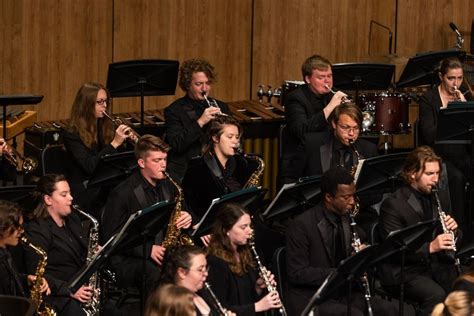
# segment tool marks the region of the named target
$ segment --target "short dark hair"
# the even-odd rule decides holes
[[[410,184],[412,180],[411,176],[413,173],[417,173],[425,169],[425,163],[430,162],[438,162],[441,172],[442,164],[442,159],[435,153],[431,147],[427,146],[420,146],[409,153],[405,161],[402,169],[401,176],[405,182],[405,183]]]
[[[165,257],[163,261],[163,266],[161,276],[161,283],[175,283],[175,278],[179,267],[186,270],[190,269],[191,265],[191,261],[194,256],[201,254],[205,256],[206,252],[204,249],[197,246],[191,245],[184,245],[180,246],[177,246],[166,250]]]
[[[20,221],[22,214],[20,208],[16,203],[9,201],[4,200],[0,200],[0,238],[3,238],[11,234],[13,230],[20,227]]]
[[[321,194],[323,198],[326,193],[332,196],[336,195],[338,189],[338,185],[349,185],[353,183],[354,179],[352,175],[345,169],[341,167],[336,167],[328,170],[322,175],[321,180],[320,189],[321,187]]]
[[[170,146],[166,143],[159,137],[154,135],[146,134],[141,136],[137,142],[135,146],[135,155],[136,159],[144,159],[148,151],[160,151],[166,153],[170,150]]]
[[[217,79],[217,74],[214,68],[207,60],[199,59],[190,59],[185,61],[184,61],[180,68],[179,75],[179,85],[183,91],[188,91],[192,80],[192,75],[197,72],[202,72],[206,74],[210,83],[214,83]]]
[[[314,69],[323,70],[325,70],[332,67],[332,66],[329,60],[319,55],[312,55],[306,59],[302,65],[302,69],[301,67],[303,79],[304,80],[306,76],[311,76]]]

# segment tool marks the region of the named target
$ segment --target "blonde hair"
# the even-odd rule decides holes
[[[452,291],[446,298],[443,302],[436,305],[433,310],[431,314],[433,316],[471,316],[471,296],[468,292],[462,291]]]
[[[172,284],[165,284],[153,292],[148,298],[145,311],[145,316],[192,316],[196,315],[193,299],[194,295],[191,291],[183,287]]]

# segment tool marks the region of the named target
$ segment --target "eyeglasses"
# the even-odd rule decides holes
[[[338,125],[340,129],[341,129],[346,132],[359,132],[360,130],[361,129],[357,126],[358,127],[352,127],[344,125]]]
[[[210,268],[209,266],[205,266],[197,269],[193,269],[189,268],[189,270],[199,272],[202,274],[209,273]]]
[[[108,99],[98,99],[100,100],[96,100],[96,103],[99,105],[104,105],[104,103],[107,104],[111,103],[110,102],[110,100]]]

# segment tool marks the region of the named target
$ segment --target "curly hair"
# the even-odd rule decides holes
[[[214,144],[213,137],[220,138],[223,132],[223,128],[227,125],[233,125],[238,128],[239,136],[242,136],[242,130],[240,125],[238,121],[231,116],[227,116],[221,115],[211,120],[207,125],[205,132],[203,141],[202,154],[203,155],[207,154],[213,151]]]
[[[211,84],[217,81],[217,74],[214,68],[208,61],[201,59],[190,59],[185,61],[184,61],[180,68],[179,75],[179,85],[183,91],[187,92],[191,84],[193,74],[197,72],[201,72],[205,73],[208,79]]]
[[[101,84],[92,82],[88,82],[79,88],[72,106],[70,120],[68,128],[71,132],[77,132],[83,142],[89,149],[96,145],[98,141],[97,136],[97,130],[101,128],[105,144],[112,141],[114,133],[113,123],[107,119],[102,118],[97,120],[95,116],[95,108],[97,96],[100,90],[104,90],[107,95],[107,100],[110,100],[110,95],[106,87]]]
[[[255,263],[249,245],[247,244],[237,246],[237,252],[240,258],[240,262],[236,258],[230,240],[227,234],[242,216],[249,213],[246,209],[239,205],[231,203],[229,203],[222,206],[217,215],[214,223],[211,241],[209,242],[208,253],[221,259],[228,263],[231,271],[238,275],[242,275],[246,273],[250,267],[255,267]]]

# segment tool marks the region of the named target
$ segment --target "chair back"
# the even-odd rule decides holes
[[[30,300],[23,297],[16,296],[0,295],[0,315],[5,316],[32,316],[34,313],[34,305]]]
[[[286,247],[281,247],[276,249],[273,256],[273,264],[272,266],[274,271],[275,279],[277,283],[277,290],[283,303],[285,304],[285,294],[287,287],[287,283],[286,285],[287,280],[286,259]]]

